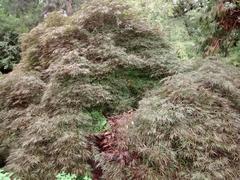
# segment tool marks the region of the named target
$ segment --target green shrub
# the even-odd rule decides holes
[[[20,59],[20,51],[18,39],[19,33],[21,33],[27,31],[27,27],[22,23],[21,23],[20,19],[13,16],[9,15],[0,8],[0,20],[1,24],[0,29],[0,72],[5,73],[6,73],[12,70],[14,64],[18,63]]]
[[[79,179],[86,180],[92,180],[92,178],[86,175],[82,177]]]
[[[78,175],[63,172],[61,173],[60,173],[56,176],[56,180],[92,180],[92,178],[91,177],[87,175],[81,176],[76,176]],[[19,180],[21,179],[17,179],[12,177],[13,175],[13,173],[9,173],[4,171],[5,170],[0,169],[0,180]]]
[[[2,73],[6,73],[12,70],[13,69],[13,65],[19,62],[20,60],[20,49],[18,41],[18,34],[13,32],[9,32],[11,33],[5,33],[0,39],[0,70]]]
[[[12,173],[5,172],[4,170],[0,169],[0,180],[11,180],[12,174]]]
[[[107,126],[107,120],[101,112],[97,111],[94,111],[90,112],[90,114],[93,120],[93,129],[95,132],[99,132],[105,130]]]
[[[76,176],[78,175],[63,172],[61,173],[59,173],[56,177],[57,180],[92,180],[92,178],[87,175],[81,176]]]
[[[236,66],[240,67],[240,41],[239,41],[236,46],[237,47],[232,48],[230,51],[230,57],[229,60],[230,58],[230,63]]]
[[[38,23],[41,18],[40,16],[41,8],[41,2],[39,5],[29,2],[25,4],[27,2],[14,2],[7,0],[0,0],[0,23],[1,21],[0,30],[0,73],[6,73],[10,72],[13,68],[14,64],[19,63],[20,59],[20,50],[18,38],[20,34],[28,31]],[[21,4],[21,8],[19,7]]]
[[[177,10],[175,5],[171,1],[163,0],[153,0],[149,1],[145,0],[140,1],[138,0],[128,0],[127,4],[128,3],[133,6],[136,11],[139,12],[140,17],[146,19],[148,23],[152,24],[153,26],[160,27],[160,29],[163,29],[167,39],[170,43],[173,51],[177,54],[178,58],[185,60],[195,57],[196,53],[194,39],[195,36],[190,36],[188,31],[188,27],[186,26],[185,19],[189,22],[193,21],[190,17],[182,16],[178,16],[174,17]],[[189,5],[193,2],[190,0],[186,2],[184,0],[182,4]]]
[[[61,173],[60,173],[56,176],[57,180],[76,180],[77,176],[74,174],[72,174],[63,172]]]

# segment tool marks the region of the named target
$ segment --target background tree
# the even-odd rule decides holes
[[[0,24],[1,22],[0,31],[0,72],[6,73],[12,70],[14,64],[18,63],[20,59],[20,50],[19,45],[18,38],[21,33],[26,32],[33,27],[38,23],[38,14],[41,12],[38,8],[37,2],[33,1],[22,1],[24,0],[19,1],[5,0],[0,0]]]
[[[66,6],[66,11],[68,16],[70,16],[74,13],[73,12],[72,2],[73,4],[72,0],[65,0]]]
[[[78,10],[81,4],[85,0],[16,0],[0,0],[0,24],[1,22],[0,29],[0,73],[7,73],[12,70],[13,66],[20,61],[19,35],[23,33],[28,31],[38,24],[43,19],[43,15],[56,10],[61,10],[61,9],[66,11],[67,15],[72,15],[74,11]]]
[[[214,0],[212,0],[206,5],[208,6],[202,19],[202,26],[203,30],[208,31],[209,34],[207,38],[203,44],[204,51],[206,55],[211,55],[216,53],[220,53],[224,55],[224,56],[228,56],[229,55],[229,51],[232,47],[236,46],[238,41],[239,41],[239,33],[240,23],[239,19],[240,15],[240,3],[239,1],[231,0],[222,0],[218,1]]]
[[[80,5],[84,2],[86,1],[84,0],[45,0],[44,2],[43,0],[44,6],[44,14],[46,14],[53,11],[64,10],[65,10],[67,15],[70,16],[74,13],[73,12],[77,11],[80,7]]]

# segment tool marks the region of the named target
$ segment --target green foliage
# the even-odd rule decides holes
[[[176,17],[185,15],[185,13],[194,9],[197,9],[198,7],[202,7],[206,1],[207,0],[196,0],[198,1],[194,0],[178,0],[174,5],[174,10],[173,8],[175,18]]]
[[[92,178],[88,176],[85,176],[81,179],[84,180],[92,180]]]
[[[9,180],[13,179],[11,178],[13,174],[11,173],[5,172],[4,170],[0,169],[0,180]]]
[[[169,25],[166,25],[168,36],[169,42],[170,40],[172,47],[173,45],[174,50],[178,57],[179,58],[183,60],[187,60],[193,58],[197,56],[197,44],[194,40],[194,36],[191,35],[187,26],[186,25],[186,21],[185,17],[178,17],[176,18],[170,19],[168,22],[168,24],[175,24],[175,26],[173,27]]]
[[[61,173],[59,173],[56,177],[57,180],[92,180],[92,178],[91,177],[87,175],[81,176],[76,176],[78,175],[63,172]]]
[[[236,55],[234,50],[240,38],[239,27],[240,26],[238,18],[239,14],[240,5],[238,1],[224,0],[226,1],[220,0],[221,1],[212,0],[208,0],[204,5],[201,12],[202,12],[200,20],[200,28],[202,35],[204,38],[201,44],[201,50],[206,54],[204,55],[209,55],[218,54],[225,57],[230,57]],[[236,65],[236,61],[233,59],[234,64]]]
[[[97,111],[94,111],[90,112],[90,114],[91,118],[92,116],[93,122],[93,126],[92,128],[94,132],[100,132],[106,129],[107,125],[107,120],[101,112]]]
[[[20,49],[18,39],[19,33],[26,32],[27,28],[23,23],[22,24],[20,19],[11,15],[7,15],[0,7],[0,20],[1,24],[0,29],[0,72],[6,73],[12,70],[14,64],[18,63],[20,59]]]
[[[21,33],[27,31],[27,28],[21,20],[21,19],[10,14],[9,15],[1,5],[0,7],[0,20],[1,24],[0,29],[0,72],[5,73],[6,73],[12,70],[14,64],[18,63],[20,59],[20,51],[18,39],[19,33]]]
[[[189,34],[188,29],[186,26],[185,16],[176,16],[176,6],[172,1],[164,0],[153,0],[149,1],[145,0],[140,1],[138,0],[132,0],[128,2],[128,3],[133,6],[134,9],[138,12],[139,16],[147,20],[150,24],[163,30],[167,40],[169,41],[172,47],[174,52],[176,53],[179,58],[185,60],[197,56],[197,50],[196,43],[194,42],[194,38]]]
[[[10,31],[20,32],[24,32],[28,29],[27,28],[21,21],[20,18],[14,17],[16,16],[8,15],[5,13],[4,13],[3,9],[0,8],[0,20],[1,24],[0,29],[0,34]]]
[[[163,27],[163,22],[173,16],[174,11],[173,10],[173,3],[167,0],[140,0],[122,0],[125,1],[132,6],[132,8],[137,12],[138,16],[145,19],[150,23],[156,26],[156,25],[162,27]]]
[[[162,29],[164,29],[166,36],[179,58],[185,60],[197,57],[203,55],[211,55],[217,53],[225,57],[229,57],[234,65],[238,65],[236,58],[231,56],[237,56],[235,52],[237,48],[235,45],[239,40],[239,32],[234,31],[228,32],[221,27],[219,21],[225,14],[218,10],[218,4],[222,1],[210,0],[181,0],[175,1],[161,0],[160,1],[154,0],[146,1],[148,0],[130,0],[128,2],[138,13],[142,18],[146,19],[149,23]],[[239,1],[224,1],[224,6],[227,11],[235,10],[236,13],[239,8]],[[213,42],[214,38],[219,39],[219,44],[215,47]]]
[[[6,73],[12,70],[14,64],[18,63],[20,60],[20,48],[18,42],[18,34],[9,32],[10,33],[5,33],[1,39],[0,37],[0,72]]]
[[[87,175],[81,176],[77,176],[77,175],[63,172],[56,175],[56,180],[92,180],[92,178],[91,177]],[[4,171],[5,170],[0,169],[0,180],[19,180],[21,179],[13,178],[13,173],[9,173]]]
[[[33,27],[38,23],[40,19],[41,9],[41,5],[42,4],[37,1],[36,0],[27,2],[28,0],[19,1],[5,0],[0,0],[0,18],[1,22],[0,33],[2,32],[6,32],[8,30],[14,31],[19,33],[24,32],[25,32]]]
[[[0,20],[1,24],[0,29],[0,72],[6,73],[12,70],[14,64],[18,63],[20,60],[20,51],[18,38],[20,34],[26,32],[36,25],[40,21],[41,4],[37,1],[30,1],[26,0],[22,1],[0,0]]]
[[[61,173],[60,173],[56,176],[57,180],[76,180],[77,178],[78,177],[74,174],[72,174],[63,172]]]
[[[240,67],[240,41],[239,41],[236,46],[230,49],[230,56],[229,60],[230,58],[230,63],[236,66]]]

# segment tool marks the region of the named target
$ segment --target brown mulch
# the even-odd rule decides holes
[[[130,122],[131,123],[132,122],[135,112],[134,110],[130,110],[119,115],[115,115],[107,118],[111,128],[110,130],[102,133],[94,137],[94,141],[99,150],[107,161],[114,161],[121,164],[122,165],[127,165],[137,158],[135,154],[131,154],[128,150],[126,144],[127,140],[125,134],[127,128]],[[91,164],[94,170],[93,171],[93,179],[96,180],[100,179],[102,172],[100,167],[98,167],[96,162],[91,162]]]

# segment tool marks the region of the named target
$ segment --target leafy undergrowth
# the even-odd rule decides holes
[[[0,42],[0,55],[1,53],[0,60],[0,72],[3,73],[8,73],[13,69],[13,65],[19,63],[20,57],[20,49],[18,41],[18,34],[16,33],[11,32],[3,34],[1,33]]]
[[[11,173],[8,173],[1,169],[0,170],[0,179],[5,180],[10,180],[12,175]]]
[[[60,173],[56,176],[56,180],[92,180],[92,179],[91,177],[87,175],[81,176],[76,176],[78,175],[63,172],[61,173]]]
[[[108,123],[106,118],[105,117],[101,112],[97,111],[94,111],[90,112],[90,114],[91,118],[92,116],[93,122],[93,131],[96,132],[100,132],[104,130],[106,130],[107,126]]]
[[[56,175],[56,180],[92,180],[92,178],[91,177],[87,175],[81,176],[77,176],[77,175],[63,172]],[[0,179],[3,180],[21,180],[18,178],[14,177],[13,173],[9,173],[4,171],[5,170],[0,169]]]

